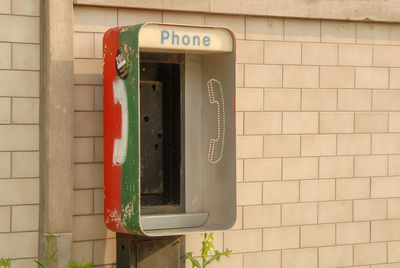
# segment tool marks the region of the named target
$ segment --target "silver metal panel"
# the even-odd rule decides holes
[[[187,54],[185,58],[185,141],[185,208],[187,213],[192,213],[201,212],[203,208],[203,189],[204,179],[202,166],[200,165],[202,156],[202,149],[203,145],[199,142],[201,139],[201,131],[198,130],[201,128],[201,111],[203,107],[202,98],[203,91],[202,84],[202,59],[200,54]]]
[[[151,236],[161,236],[227,230],[233,226],[236,220],[236,166],[235,133],[235,52],[226,53],[185,53],[185,114],[184,118],[185,126],[185,213],[179,214],[162,214],[142,215],[140,223],[146,235]]]
[[[149,215],[141,216],[140,220],[141,222],[141,227],[145,230],[173,229],[176,228],[185,228],[201,226],[206,222],[208,217],[208,213],[187,213],[183,214],[173,214],[153,215]]]

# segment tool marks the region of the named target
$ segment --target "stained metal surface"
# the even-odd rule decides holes
[[[178,236],[160,237],[156,238],[141,236],[117,233],[117,268],[185,268],[185,240],[184,236]]]
[[[164,137],[163,128],[163,115],[162,111],[163,105],[163,91],[162,82],[158,81],[145,81],[140,83],[141,111],[140,125],[141,127],[140,132],[144,142],[141,143],[141,195],[162,195],[164,191],[164,170],[163,151],[164,145],[163,141]]]

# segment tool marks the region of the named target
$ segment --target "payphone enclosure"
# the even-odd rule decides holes
[[[160,236],[226,230],[234,225],[236,217],[235,103],[235,37],[229,29],[221,27],[212,27],[148,23],[138,25],[112,28],[106,32],[103,41],[104,65],[103,81],[104,91],[104,216],[107,227],[113,231],[151,236]]]

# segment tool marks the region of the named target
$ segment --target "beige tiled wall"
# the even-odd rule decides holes
[[[76,84],[75,89],[75,164],[74,256],[79,259],[84,258],[102,267],[110,267],[115,261],[115,235],[104,227],[102,216],[103,177],[102,168],[102,59],[101,45],[103,32],[109,27],[153,21],[229,26],[237,35],[237,182],[238,220],[232,231],[215,233],[216,247],[220,249],[228,247],[233,250],[233,255],[217,267],[267,267],[271,268],[360,267],[381,268],[400,267],[400,68],[399,26],[391,24],[365,23],[217,15],[75,6],[75,26],[74,43]],[[200,239],[199,235],[191,235],[187,237],[187,249],[199,254]],[[5,207],[0,213],[9,213]],[[9,160],[5,154],[1,159]]]
[[[0,257],[10,257],[12,267],[36,267],[33,258],[37,258],[38,254],[39,204],[39,73],[40,65],[39,30],[39,0],[2,0],[0,6],[0,143]]]

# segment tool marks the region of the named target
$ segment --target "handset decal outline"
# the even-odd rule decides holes
[[[121,107],[121,139],[114,139],[113,156],[113,165],[118,166],[122,165],[125,161],[127,152],[128,138],[128,111],[127,94],[125,85],[124,81],[118,77],[113,82],[113,87],[114,103],[117,104],[119,103]]]
[[[225,135],[225,112],[224,97],[223,92],[222,83],[215,79],[210,79],[207,84],[209,103],[217,105],[217,138],[210,138],[209,140],[208,157],[208,161],[213,164],[218,163],[222,158],[224,149]]]

